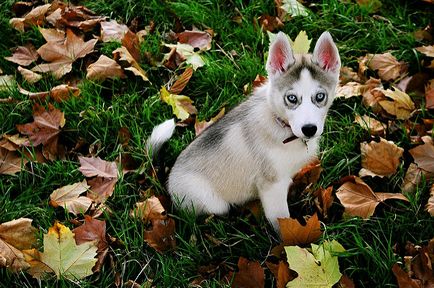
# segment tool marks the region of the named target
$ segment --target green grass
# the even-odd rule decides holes
[[[85,140],[85,145],[76,153],[67,154],[66,159],[40,164],[34,163],[26,170],[14,176],[0,175],[0,223],[22,217],[34,218],[33,225],[46,232],[56,219],[71,227],[68,221],[71,217],[61,209],[54,209],[48,205],[49,196],[54,189],[84,179],[78,169],[77,153],[86,155],[91,147],[103,159],[113,161],[123,153],[129,153],[142,165],[149,167],[144,151],[146,138],[155,125],[172,117],[170,107],[160,101],[158,91],[177,72],[144,64],[152,84],[130,77],[125,80],[111,80],[99,83],[84,80],[80,85],[81,96],[54,105],[65,113],[66,124],[59,140],[71,151],[79,138]],[[176,221],[177,251],[159,254],[143,241],[143,225],[128,216],[129,211],[140,198],[140,192],[153,184],[158,192],[164,194],[164,175],[156,184],[149,175],[126,174],[117,184],[114,193],[107,203],[114,213],[103,217],[107,223],[107,233],[121,241],[124,245],[112,247],[113,266],[105,265],[101,273],[75,283],[65,280],[42,281],[42,287],[114,287],[117,276],[125,282],[131,279],[141,283],[151,280],[156,287],[185,287],[199,275],[198,267],[211,264],[218,267],[213,277],[204,282],[203,287],[224,287],[220,279],[230,268],[234,269],[240,256],[264,262],[271,248],[278,244],[276,235],[264,219],[256,220],[250,214],[237,209],[224,217],[195,216],[182,211],[170,210],[172,216]],[[188,30],[194,26],[200,29],[212,28],[215,33],[212,50],[203,53],[207,64],[196,71],[183,93],[194,100],[201,119],[213,117],[222,107],[230,108],[244,99],[243,85],[251,83],[257,74],[266,75],[264,65],[269,38],[260,30],[257,20],[263,14],[275,14],[274,1],[211,0],[167,1],[96,0],[78,2],[101,14],[128,24],[136,18],[142,28],[152,20],[155,24],[155,32],[142,44],[141,51],[150,53],[159,60],[166,51],[160,48],[165,36],[179,20]],[[419,59],[413,49],[423,44],[415,40],[411,33],[428,25],[434,14],[420,1],[382,1],[383,5],[376,17],[368,10],[351,3],[345,4],[337,0],[314,1],[313,11],[308,17],[294,18],[281,29],[293,38],[303,29],[315,41],[325,29],[331,32],[339,48],[343,64],[356,69],[358,57],[371,53],[391,51],[398,59],[409,62],[412,74],[419,71]],[[434,236],[434,222],[424,210],[430,184],[420,188],[408,204],[382,205],[373,219],[367,221],[356,219],[341,219],[342,207],[336,203],[332,208],[335,217],[326,221],[324,239],[337,239],[348,251],[340,261],[341,271],[354,279],[357,287],[398,287],[390,268],[397,261],[403,260],[392,250],[395,244],[403,245],[407,241],[422,245]],[[353,122],[355,113],[364,114],[371,112],[362,106],[360,99],[338,100],[333,104],[321,144],[323,172],[319,184],[324,187],[331,185],[337,186],[337,181],[344,176],[356,174],[360,168],[360,142],[369,139],[369,135]],[[31,41],[38,47],[44,42],[35,28],[25,33],[16,33],[7,23],[12,16],[11,7],[14,1],[8,0],[0,3],[0,68],[7,74],[17,75],[16,65],[2,59],[10,54],[9,49]],[[1,98],[12,97],[19,100],[18,104],[0,104],[0,133],[16,134],[16,124],[32,122],[32,102],[15,90],[0,93]],[[193,127],[178,129],[160,156],[160,167],[171,167],[177,156],[194,138]],[[25,273],[15,274],[0,268],[1,287],[36,287],[38,282]],[[405,171],[403,166],[395,176],[380,183],[373,181],[374,191],[398,191]],[[33,91],[47,90],[62,82],[48,77],[35,85],[23,84],[24,88]],[[128,147],[122,147],[118,134],[121,127],[127,127],[132,135]],[[410,143],[401,131],[393,136],[398,145],[408,149]],[[102,53],[109,55],[119,45],[109,44],[98,44]],[[275,287],[271,273],[266,270],[266,287]],[[74,73],[83,78],[79,63],[74,63]],[[240,15],[242,19],[240,24],[231,19]],[[234,59],[227,57],[227,53],[235,53]]]

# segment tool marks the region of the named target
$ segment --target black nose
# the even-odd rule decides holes
[[[310,137],[314,136],[317,130],[317,126],[312,124],[306,124],[308,125],[304,125],[301,129],[304,135],[308,137]]]

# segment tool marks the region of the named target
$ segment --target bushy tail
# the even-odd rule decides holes
[[[150,137],[147,139],[146,146],[146,150],[151,158],[153,158],[156,156],[163,145],[166,142],[171,138],[174,132],[175,127],[175,123],[174,119],[170,119],[154,127]]]

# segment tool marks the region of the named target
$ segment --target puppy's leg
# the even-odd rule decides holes
[[[189,174],[185,175],[182,175],[179,182],[172,178],[169,181],[169,192],[178,199],[182,208],[187,209],[193,209],[198,214],[205,213],[221,215],[226,214],[230,208],[230,204],[218,196],[211,184],[208,180],[196,174]],[[182,182],[182,178],[190,180]]]
[[[263,185],[259,191],[259,195],[264,211],[266,217],[276,231],[279,232],[279,224],[277,218],[289,218],[290,215],[287,200],[288,190],[289,186],[293,182],[286,179],[276,182],[271,183],[269,182]]]

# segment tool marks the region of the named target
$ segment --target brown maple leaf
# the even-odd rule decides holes
[[[89,185],[87,185],[86,180],[81,181],[73,184],[64,186],[53,191],[50,196],[50,205],[56,208],[56,207],[60,206],[64,208],[69,212],[75,215],[86,212],[92,204],[92,200],[85,196],[79,196],[89,189]]]
[[[148,245],[155,249],[156,251],[161,252],[174,249],[176,247],[175,232],[175,223],[174,219],[168,217],[165,219],[156,219],[151,221],[152,225],[152,229],[144,231],[144,238]]]
[[[138,218],[142,220],[142,222],[147,223],[150,221],[160,219],[167,219],[167,214],[159,199],[155,196],[151,196],[151,197],[142,202],[139,202],[134,205],[136,206],[130,213],[130,217]]]
[[[267,266],[274,276],[276,280],[276,287],[279,288],[285,288],[287,283],[295,278],[291,273],[288,263],[285,261],[280,260],[278,264],[275,264],[269,261],[265,262]]]
[[[197,48],[200,50],[210,50],[211,48],[212,36],[212,31],[205,31],[193,30],[195,31],[186,30],[186,31],[179,33],[175,34],[178,38],[179,43],[189,44],[190,45],[195,48]]]
[[[64,113],[54,107],[50,103],[48,111],[43,107],[35,103],[33,115],[34,122],[30,123],[17,125],[17,130],[22,134],[29,136],[30,145],[36,146],[42,143],[44,157],[50,160],[54,160],[58,154],[58,135],[65,124],[65,120]]]
[[[285,246],[302,245],[309,244],[318,240],[322,233],[320,226],[320,221],[318,220],[318,216],[319,215],[315,214],[306,221],[306,225],[303,226],[297,219],[287,218],[278,218],[283,243]]]
[[[38,6],[33,9],[22,18],[12,18],[9,22],[13,28],[19,31],[24,32],[25,28],[36,25],[38,26],[42,25],[45,21],[45,18],[47,13],[50,9],[52,5],[53,4],[46,4],[44,5]]]
[[[93,51],[95,45],[98,40],[94,39],[85,42],[82,38],[76,35],[71,29],[66,29],[66,38],[62,43],[56,42],[48,42],[42,46],[37,50],[42,59],[50,63],[41,64],[34,67],[31,71],[44,73],[51,72],[56,78],[60,78],[64,75],[72,70],[72,65],[77,59],[82,58]]]
[[[31,84],[33,84],[37,82],[42,79],[42,76],[32,71],[19,66],[17,69],[19,73],[23,76],[24,80]]]

